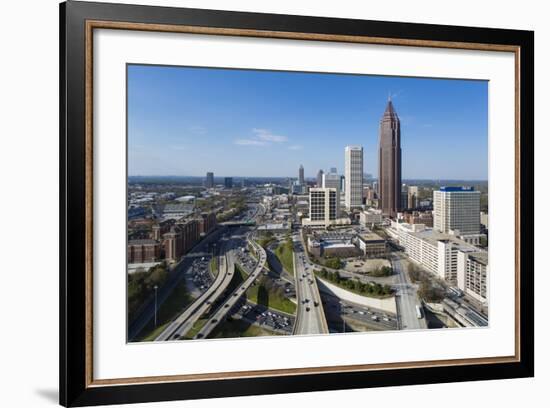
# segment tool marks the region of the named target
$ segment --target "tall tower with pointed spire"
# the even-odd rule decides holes
[[[402,184],[401,171],[400,121],[389,96],[385,111],[380,121],[379,132],[378,173],[379,207],[385,215],[395,217],[397,212],[401,209],[401,188]]]

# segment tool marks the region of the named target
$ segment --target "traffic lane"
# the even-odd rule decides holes
[[[297,334],[318,334],[325,333],[323,322],[324,316],[319,308],[322,307],[320,299],[315,292],[313,286],[315,283],[314,278],[311,273],[306,271],[300,257],[295,254],[295,262],[297,283],[300,292],[298,306],[299,313]]]
[[[258,277],[264,268],[266,259],[265,252],[261,247],[256,246],[256,250],[260,251],[259,263],[256,269],[239,287],[235,289],[224,303],[213,315],[205,324],[204,326],[194,338],[206,338],[213,330],[227,315],[234,306],[245,293],[250,286]],[[227,267],[233,270],[233,262]]]
[[[396,299],[399,312],[399,317],[401,325],[400,329],[417,330],[427,328],[424,318],[419,319],[417,315],[416,306],[420,304],[417,294],[415,286],[411,285],[406,275],[401,259],[395,256],[391,260],[393,269],[398,273],[399,283]]]
[[[333,320],[340,321],[340,327],[338,323],[332,328],[339,332],[342,324],[341,321],[344,317],[352,319],[379,330],[397,330],[397,315],[375,308],[362,306],[355,303],[344,301],[337,297],[326,294],[323,294],[323,300],[327,314]]]
[[[194,325],[200,318],[211,306],[225,292],[233,277],[229,266],[228,265],[228,261],[224,261],[224,276],[220,285],[211,293],[205,297],[194,312],[188,316],[186,316],[183,322],[170,337],[170,340],[176,340],[184,338]]]

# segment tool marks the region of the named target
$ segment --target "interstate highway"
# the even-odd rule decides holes
[[[328,327],[325,316],[315,276],[311,267],[307,271],[304,261],[305,256],[302,244],[295,236],[293,240],[294,251],[293,255],[296,285],[296,290],[298,305],[294,334],[325,334],[329,333]]]

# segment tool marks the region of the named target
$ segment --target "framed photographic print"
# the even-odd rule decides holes
[[[533,321],[533,151],[534,33],[525,31],[67,1],[61,5],[60,140],[61,157],[60,402],[66,406],[77,406],[523,377],[534,376]]]

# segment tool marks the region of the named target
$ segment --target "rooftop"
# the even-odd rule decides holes
[[[176,213],[185,212],[191,212],[194,208],[193,204],[184,203],[181,203],[177,204],[166,204],[164,207],[163,212],[165,213],[178,212]]]
[[[442,186],[439,191],[448,192],[469,192],[474,191],[474,188],[470,186],[449,186],[451,187],[446,186]]]
[[[400,223],[398,227],[406,231],[410,234],[418,237],[436,246],[438,242],[445,242],[454,244],[459,249],[465,252],[482,252],[482,250],[466,242],[454,235],[443,233],[433,229],[434,228],[427,228],[421,224],[414,224]],[[421,225],[423,229],[418,229],[418,225]]]
[[[484,251],[482,252],[477,252],[469,254],[469,258],[470,257],[474,259],[478,262],[486,266],[488,265],[488,253]]]
[[[367,232],[359,234],[359,238],[360,238],[364,241],[384,241],[384,239],[377,234],[372,232]]]

